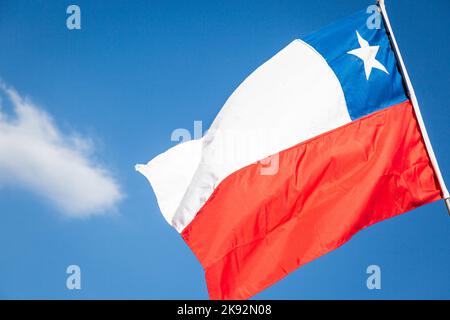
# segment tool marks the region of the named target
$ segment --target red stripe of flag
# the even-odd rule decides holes
[[[441,198],[441,192],[424,145],[420,131],[411,105],[409,101],[380,111],[285,150],[279,153],[279,171],[274,175],[260,175],[261,164],[253,164],[235,172],[222,181],[191,223],[181,232],[184,239],[197,256],[205,270],[209,294],[212,299],[242,299],[250,297],[276,282],[300,266],[327,253],[345,243],[358,231],[377,222],[400,214],[427,203]]]

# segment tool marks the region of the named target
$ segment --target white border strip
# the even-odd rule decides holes
[[[444,198],[445,199],[450,198],[449,193],[444,181],[434,152],[420,111],[419,104],[417,99],[411,82],[398,46],[393,32],[390,23],[385,7],[384,0],[378,0],[378,3],[385,21],[387,29],[388,29],[392,43],[397,54],[397,56],[409,93],[410,97],[418,122],[425,144],[427,150],[432,164],[439,182]]]

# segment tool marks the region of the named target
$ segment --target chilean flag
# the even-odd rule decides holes
[[[407,84],[409,80],[401,70],[403,61],[395,54],[396,48],[386,16],[377,29],[368,23],[371,13],[362,11],[301,39],[296,39],[248,76],[225,103],[205,135],[200,139],[182,143],[157,156],[147,164],[135,166],[150,182],[164,217],[181,235],[204,267],[210,299],[246,299],[271,285],[299,267],[341,246],[360,230],[377,222],[403,213],[425,204],[448,196],[419,113]]]

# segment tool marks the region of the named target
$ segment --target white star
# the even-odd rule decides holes
[[[346,53],[354,55],[361,59],[364,63],[364,67],[367,80],[369,79],[372,69],[375,68],[380,70],[388,74],[390,73],[386,69],[376,58],[379,48],[379,46],[370,46],[368,42],[360,36],[357,30],[356,32],[360,48],[352,50]]]

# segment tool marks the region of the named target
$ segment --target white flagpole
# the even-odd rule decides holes
[[[421,114],[418,101],[411,82],[403,60],[390,24],[385,5],[384,0],[377,0],[382,16],[384,20],[389,37],[398,61],[400,70],[403,76],[407,89],[409,97],[413,106],[418,123],[425,143],[426,148],[435,172],[442,191],[449,215],[450,215],[450,195],[443,178],[434,152]]]

